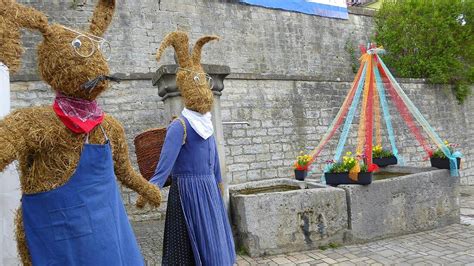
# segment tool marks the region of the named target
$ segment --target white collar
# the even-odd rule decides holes
[[[198,112],[193,111],[186,108],[184,108],[182,112],[182,114],[188,121],[191,126],[196,132],[199,135],[204,139],[206,139],[213,135],[214,131],[213,125],[211,120],[212,116],[210,112],[208,112],[204,115]]]

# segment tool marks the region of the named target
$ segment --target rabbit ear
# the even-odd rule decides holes
[[[187,33],[180,31],[176,31],[170,33],[165,37],[160,46],[157,52],[156,58],[158,62],[159,61],[164,51],[167,47],[172,46],[175,50],[178,60],[179,65],[182,67],[190,67],[191,63],[189,55],[189,49],[188,38]]]
[[[21,28],[25,28],[40,31],[45,36],[49,35],[50,28],[45,14],[36,10],[36,9],[19,4],[12,0],[0,0],[0,60],[8,66],[11,72],[16,72],[20,66],[20,58],[23,51],[21,40],[20,31]]]
[[[201,37],[196,43],[193,49],[192,53],[192,57],[191,59],[193,64],[195,65],[199,65],[201,60],[201,54],[203,45],[213,40],[219,40],[219,37],[214,35],[209,35],[207,36]]]
[[[3,18],[3,16],[0,16],[0,62],[6,65],[11,73],[14,73],[18,71],[20,67],[20,58],[24,50],[23,51],[21,40],[20,31],[18,27],[11,22]]]
[[[111,22],[114,13],[115,7],[115,0],[99,0],[99,1],[95,8],[92,18],[90,26],[89,32],[97,36],[103,36],[108,27]]]
[[[12,22],[22,28],[26,28],[40,31],[44,36],[48,33],[50,29],[47,18],[45,14],[33,8],[29,7],[19,4],[12,0],[0,0],[0,14],[3,18]]]

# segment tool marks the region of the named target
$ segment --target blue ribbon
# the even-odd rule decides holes
[[[363,86],[365,81],[365,77],[367,66],[365,63],[358,85],[355,95],[348,112],[347,117],[344,124],[341,135],[339,139],[338,144],[335,155],[333,160],[336,162],[339,161],[343,151],[352,123],[354,117],[360,100],[363,89]],[[324,173],[328,172],[332,164],[327,164],[321,178],[321,183],[326,184]]]
[[[393,127],[391,122],[391,118],[389,108],[386,97],[385,90],[380,74],[377,67],[374,67],[374,71],[376,80],[377,88],[383,113],[384,119],[389,137],[390,145],[391,143],[392,152],[397,159],[398,164],[400,165],[404,165],[404,161],[398,153],[398,148],[397,150],[394,134]]]

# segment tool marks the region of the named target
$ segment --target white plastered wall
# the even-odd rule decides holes
[[[0,266],[4,266],[19,265],[19,261],[17,255],[16,244],[14,234],[14,217],[15,211],[18,207],[20,202],[19,178],[14,163],[6,168],[3,172],[0,172]],[[7,67],[0,62],[0,118],[4,117],[10,110],[10,93],[9,72]]]

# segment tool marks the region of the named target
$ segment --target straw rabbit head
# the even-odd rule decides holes
[[[187,33],[180,31],[174,31],[176,32],[169,33],[162,42],[157,52],[157,60],[159,61],[165,49],[170,46],[174,47],[178,61],[179,67],[176,76],[176,82],[183,98],[185,107],[191,110],[204,114],[211,111],[213,103],[212,80],[209,75],[205,73],[201,64],[201,54],[202,48],[207,42],[220,39],[216,36],[205,36],[200,38],[196,43],[190,55],[189,52],[189,41]]]
[[[38,66],[41,77],[47,83],[56,91],[69,96],[91,100],[95,98],[108,87],[108,81],[102,77],[109,75],[109,68],[104,54],[104,50],[109,50],[108,42],[101,38],[111,22],[115,6],[115,0],[99,0],[95,9],[88,31],[82,31],[68,28],[59,24],[49,24],[46,15],[36,9],[19,4],[12,0],[0,0],[0,61],[4,62],[13,72],[17,71],[20,65],[20,56],[23,50],[20,38],[20,28],[40,31],[44,39],[38,46]],[[95,81],[92,89],[89,81]],[[83,87],[88,81],[89,87]]]

